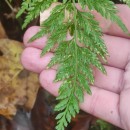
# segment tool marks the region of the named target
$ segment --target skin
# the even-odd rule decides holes
[[[107,121],[117,126],[126,130],[130,130],[130,105],[129,101],[130,97],[130,41],[130,37],[125,34],[117,25],[101,17],[98,13],[94,11],[95,18],[99,21],[103,32],[103,38],[108,49],[110,55],[107,59],[108,61],[107,65],[103,63],[108,75],[104,75],[96,69],[94,69],[95,82],[93,86],[91,86],[92,94],[93,95],[89,95],[85,93],[84,98],[84,102],[80,104],[80,108],[85,111],[97,117]],[[39,74],[39,80],[42,86],[43,87],[52,94],[56,96],[58,95],[58,89],[61,83],[61,82],[54,83],[53,81],[56,75],[57,65],[50,69],[46,69],[47,64],[49,63],[54,54],[53,50],[49,52],[41,58],[40,57],[41,49],[46,45],[47,39],[47,35],[29,44],[27,42],[32,36],[38,32],[39,27],[35,26],[28,29],[25,34],[23,39],[24,39],[25,50],[23,52],[21,57],[21,61],[24,67],[29,70],[35,72]],[[130,13],[130,9],[125,5],[117,5],[119,11],[119,15],[130,32],[130,19],[129,15]],[[76,7],[80,9],[79,5]],[[46,13],[50,13],[47,10]]]

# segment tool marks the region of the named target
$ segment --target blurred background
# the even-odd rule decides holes
[[[39,25],[39,18],[34,19],[28,26],[25,30],[22,30],[21,27],[22,24],[26,15],[26,13],[17,19],[15,18],[18,11],[20,7],[22,0],[13,0],[11,3],[10,0],[0,0],[0,130],[54,130],[56,125],[55,116],[56,114],[53,109],[56,103],[55,98],[47,92],[42,88],[41,88],[39,83],[37,74],[28,71],[24,69],[20,63],[20,56],[24,47],[23,48],[22,40],[24,33],[28,27],[35,25]],[[99,119],[81,111],[72,121],[70,125],[65,130],[122,130],[110,124]],[[119,0],[112,0],[116,3],[119,3]]]

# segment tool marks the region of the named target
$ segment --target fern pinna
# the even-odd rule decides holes
[[[101,37],[102,35],[101,29],[98,22],[96,21],[92,12],[95,10],[99,13],[105,18],[117,23],[121,27],[124,32],[128,33],[128,30],[117,15],[118,10],[112,1],[108,0],[63,0],[62,4],[58,4],[52,11],[51,14],[48,19],[47,19],[41,24],[41,28],[39,32],[29,40],[31,41],[41,37],[45,35],[45,34],[49,34],[47,45],[44,48],[41,55],[43,55],[50,51],[56,43],[57,47],[55,51],[55,56],[51,60],[48,66],[50,68],[56,64],[60,64],[59,65],[55,81],[62,81],[62,84],[59,89],[59,95],[56,99],[60,102],[55,106],[55,111],[58,111],[59,113],[56,118],[58,120],[56,128],[58,130],[63,130],[71,122],[71,118],[76,116],[77,113],[79,113],[79,103],[84,101],[84,92],[91,94],[90,84],[94,84],[93,67],[94,66],[104,73],[106,72],[103,66],[100,61],[101,60],[106,61],[106,57],[108,54],[107,49]],[[22,6],[17,16],[18,17],[26,11],[27,13],[23,26],[24,29],[29,22],[35,18],[42,12],[51,6],[53,3],[59,0],[23,0]],[[77,2],[81,7],[82,11],[78,10],[76,7]],[[130,5],[130,0],[122,0],[129,5]],[[67,39],[67,35],[71,35],[71,39]],[[87,7],[89,11],[83,11]]]

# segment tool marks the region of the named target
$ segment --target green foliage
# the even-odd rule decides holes
[[[48,53],[56,44],[58,46],[55,51],[55,56],[51,60],[48,66],[49,69],[56,64],[60,64],[56,77],[55,82],[59,81],[63,82],[59,90],[59,95],[56,99],[60,102],[55,106],[55,111],[58,111],[59,113],[56,118],[58,120],[56,128],[58,130],[63,130],[70,122],[72,117],[75,117],[78,112],[79,114],[79,103],[84,101],[84,90],[91,95],[90,84],[94,84],[93,67],[94,66],[104,73],[106,72],[100,60],[106,61],[106,55],[108,55],[107,49],[101,37],[102,35],[101,28],[99,27],[99,23],[95,20],[91,10],[95,10],[101,14],[102,16],[115,22],[127,33],[129,33],[127,29],[120,19],[116,14],[117,10],[113,2],[109,0],[78,0],[78,2],[81,6],[83,10],[87,5],[89,9],[89,12],[79,11],[75,6],[75,0],[63,0],[62,4],[56,6],[52,11],[50,17],[41,24],[41,29],[35,36],[30,39],[30,42],[46,34],[49,34],[47,44],[44,48],[41,55]],[[23,0],[22,7],[17,16],[18,17],[25,11],[27,11],[27,15],[24,23],[22,28],[25,28],[29,22],[38,16],[40,12],[42,12],[50,6],[55,0]],[[66,38],[69,33],[71,35],[71,39],[67,40]]]
[[[130,7],[130,0],[119,0],[125,3]]]
[[[18,18],[18,17],[26,11],[27,11],[27,16],[26,17],[23,25],[22,28],[24,28],[34,19],[38,16],[39,16],[40,12],[42,12],[50,6],[54,1],[55,0],[23,0],[22,5],[22,6],[16,17]]]
[[[102,120],[97,120],[95,126],[94,124],[91,128],[91,130],[115,130],[114,126],[113,126],[110,124]]]

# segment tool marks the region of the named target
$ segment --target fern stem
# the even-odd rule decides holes
[[[10,1],[6,0],[5,1],[11,10],[12,11],[14,12],[14,8],[12,6],[9,2]]]
[[[75,28],[74,35],[75,49],[74,47],[75,51],[75,72],[74,76],[75,74],[74,79],[74,88],[76,86],[77,74],[78,65],[76,64],[78,64],[77,61],[78,63],[77,58],[77,54],[78,56],[77,52],[78,54],[77,49],[77,19],[76,18],[77,14],[77,10],[75,6],[75,0],[73,0],[74,16],[74,22]]]

